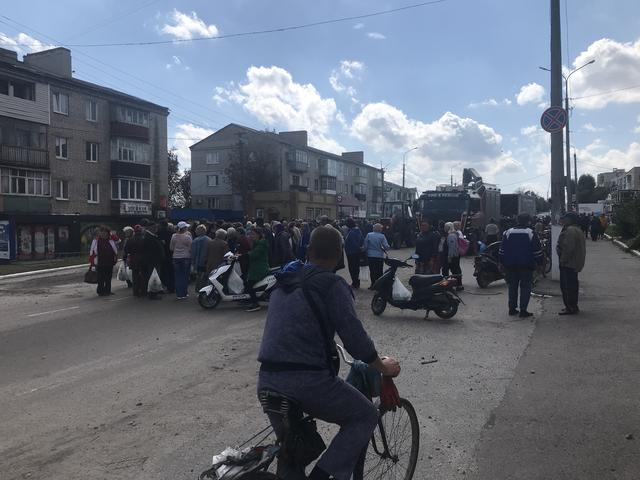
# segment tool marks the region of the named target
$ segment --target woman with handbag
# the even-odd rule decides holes
[[[111,281],[113,273],[113,268],[117,261],[117,247],[114,241],[110,237],[110,229],[105,226],[100,226],[98,237],[93,240],[90,249],[90,257],[92,257],[96,266],[98,280],[97,287],[97,295],[104,296],[112,295],[111,288]]]

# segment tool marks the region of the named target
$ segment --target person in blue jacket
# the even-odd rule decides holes
[[[506,271],[506,280],[508,287],[508,299],[509,315],[519,315],[522,319],[534,315],[527,310],[531,294],[533,279],[533,273],[537,266],[541,265],[543,261],[543,254],[538,236],[529,226],[531,220],[528,214],[524,213],[517,216],[517,226],[509,229],[504,233],[499,252],[500,260]],[[518,310],[518,289],[520,293],[520,310]]]
[[[362,253],[362,248],[364,240],[364,236],[352,217],[348,217],[345,223],[348,230],[344,239],[344,247],[347,258],[349,272],[352,280],[351,285],[353,289],[360,289],[360,280],[359,276],[360,268],[360,260]]]
[[[384,256],[386,252],[390,247],[386,238],[382,232],[383,227],[380,223],[373,225],[373,231],[366,235],[363,248],[368,258],[371,281],[372,287],[375,283],[383,274]]]

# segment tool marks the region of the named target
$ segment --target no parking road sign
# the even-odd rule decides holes
[[[542,115],[540,120],[541,126],[544,130],[550,133],[556,133],[561,131],[565,127],[567,120],[567,114],[565,110],[561,107],[556,106],[552,106],[544,111]]]

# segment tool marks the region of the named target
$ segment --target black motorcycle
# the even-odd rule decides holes
[[[455,278],[445,278],[441,275],[413,275],[408,282],[412,290],[408,290],[396,276],[397,268],[413,268],[408,262],[390,258],[385,258],[385,264],[389,267],[379,279],[370,288],[375,291],[371,304],[371,309],[375,315],[381,315],[389,304],[400,309],[421,310],[426,310],[425,318],[428,318],[429,311],[434,311],[439,318],[450,319],[457,313],[458,306],[462,301],[454,290],[458,283]]]
[[[505,272],[499,260],[499,250],[501,245],[500,241],[488,245],[485,251],[479,255],[475,257],[474,264],[474,275],[476,278],[477,283],[480,288],[487,288],[491,283],[505,278]]]

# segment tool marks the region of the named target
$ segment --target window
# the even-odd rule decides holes
[[[310,186],[310,180],[307,176],[307,178],[305,178],[305,184],[307,188]]]
[[[209,165],[216,165],[220,164],[220,152],[215,151],[217,152],[207,152],[206,155],[206,164]]]
[[[86,106],[86,120],[94,122],[97,122],[98,118],[98,106],[97,101],[93,100],[88,100]]]
[[[125,107],[118,107],[116,114],[117,120],[124,123],[132,124],[141,126],[148,127],[149,123],[149,113]]]
[[[350,187],[350,194],[354,195],[353,194],[353,184],[351,184]]]
[[[257,208],[256,211],[256,218],[264,218],[264,210],[261,208]]]
[[[306,215],[305,219],[308,220],[312,220],[314,217],[314,209],[312,208],[307,207],[305,210],[305,215]]]
[[[97,183],[90,183],[88,184],[87,185],[87,199],[88,203],[99,203],[99,184]]]
[[[292,185],[299,186],[300,184],[300,176],[298,175],[292,175]]]
[[[57,200],[69,200],[69,184],[67,180],[57,180],[55,184],[55,196]]]
[[[63,137],[56,137],[55,142],[55,152],[56,158],[64,159],[68,159],[68,139]]]
[[[87,142],[86,145],[86,160],[92,162],[97,162],[98,160],[99,144],[97,143],[91,142]]]
[[[208,199],[208,208],[211,209],[220,209],[221,202],[220,199],[221,198],[211,197],[209,198]]]
[[[27,82],[23,82],[11,80],[11,84],[13,91],[13,96],[19,98],[32,101],[35,101],[35,84]]]
[[[355,176],[360,176],[360,169],[359,167],[355,167]]]
[[[321,189],[324,190],[335,191],[336,189],[336,178],[334,177],[323,177],[325,176],[321,177]]]
[[[0,78],[0,94],[7,95],[9,95],[9,81],[6,79],[4,79]]]
[[[151,199],[150,193],[151,187],[150,182],[130,179],[112,179],[111,187],[113,200],[133,200],[150,201]]]
[[[305,151],[300,150],[296,150],[296,163],[301,164],[308,166],[309,165],[307,152]]]
[[[314,190],[317,191],[319,190],[319,183],[318,179],[314,179]]]
[[[207,186],[212,187],[219,186],[219,175],[207,175]]]
[[[0,171],[0,193],[17,195],[40,196],[50,196],[50,177],[48,173],[44,172],[20,169],[2,168]]]
[[[128,140],[121,138],[111,139],[111,159],[116,160],[130,162],[134,163],[149,164],[149,145],[142,143]]]
[[[52,92],[53,108],[53,112],[61,114],[68,115],[69,111],[69,95],[58,92]]]

